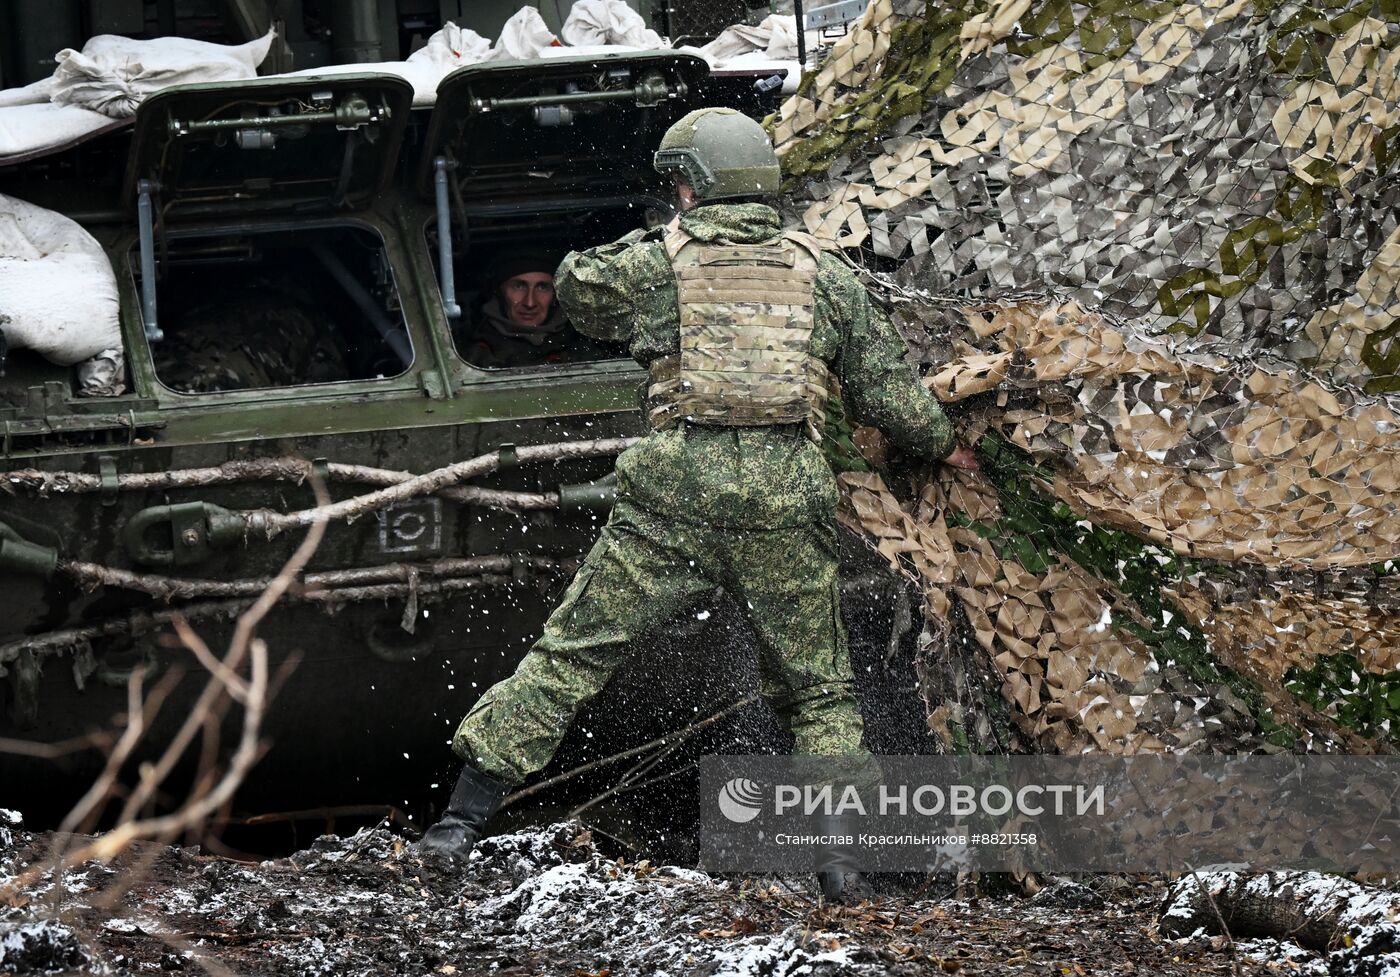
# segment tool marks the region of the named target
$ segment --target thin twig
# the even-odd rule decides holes
[[[305,596],[317,591],[394,582],[408,583],[413,575],[439,579],[486,573],[511,573],[518,569],[551,570],[559,566],[561,561],[542,556],[492,555],[441,559],[417,564],[397,563],[305,574],[291,597]],[[86,587],[111,586],[147,593],[167,601],[190,598],[256,597],[272,582],[270,577],[218,580],[195,578],[178,578],[132,571],[80,561],[59,561],[58,569]]]
[[[210,651],[203,639],[192,629],[184,618],[176,618],[173,624],[178,635],[185,646],[215,678],[221,682],[230,696],[241,704],[247,704],[248,685]]]
[[[347,805],[268,813],[243,817],[219,816],[212,823],[231,824],[249,826],[306,820],[332,820],[339,817],[361,817],[374,816],[405,827],[415,827],[402,810],[391,804],[378,805]]]
[[[685,742],[686,737],[680,737],[675,740],[642,757],[618,778],[616,783],[601,794],[589,800],[572,811],[570,817],[574,816],[615,794],[641,785],[636,783],[637,778],[647,773],[672,754]]]
[[[100,730],[52,743],[41,743],[5,738],[0,738],[0,753],[27,756],[44,759],[53,759],[89,749],[110,748],[117,736],[110,730]]]
[[[1227,942],[1231,963],[1232,974],[1239,977],[1239,963],[1235,944],[1232,936],[1214,896],[1202,881],[1195,867],[1188,865],[1189,870],[1199,889],[1205,896],[1214,913],[1216,919]]]
[[[689,726],[636,747],[582,765],[509,795],[502,804],[503,808],[512,805],[558,784],[605,765],[663,746],[676,737],[685,738],[739,710],[759,700],[759,694],[752,694],[733,703],[721,710]]]
[[[575,818],[585,811],[613,795],[630,792],[665,781],[693,769],[695,765],[693,761],[667,773],[645,780],[634,782],[621,782],[584,803],[570,812],[569,817]]]
[[[99,813],[101,804],[110,797],[112,788],[121,769],[136,747],[169,693],[184,675],[178,670],[171,670],[165,673],[149,695],[142,697],[143,668],[133,669],[127,683],[128,699],[124,732],[109,755],[103,771],[89,789],[59,824],[57,832],[70,834],[83,829],[95,814]]]
[[[235,973],[226,967],[209,953],[175,933],[166,931],[162,929],[155,934],[174,950],[187,955],[197,963],[211,977],[236,977]]]

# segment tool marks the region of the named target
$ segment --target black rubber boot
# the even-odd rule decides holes
[[[872,889],[858,870],[858,860],[835,845],[824,847],[818,856],[817,875],[824,902],[854,905],[873,896]],[[855,818],[847,816],[818,816],[819,832],[824,835],[853,836],[859,831],[859,822]]]
[[[828,869],[817,873],[824,902],[848,905],[857,905],[874,897],[874,892],[864,875],[857,871],[849,870]]]
[[[478,771],[469,765],[465,765],[453,790],[447,807],[439,821],[428,829],[418,844],[421,851],[443,854],[456,859],[465,860],[482,834],[485,825],[510,790],[508,786]]]

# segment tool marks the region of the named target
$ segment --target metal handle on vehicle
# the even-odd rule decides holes
[[[168,126],[171,133],[178,137],[200,132],[285,127],[310,124],[331,123],[340,131],[350,131],[387,123],[393,114],[387,105],[371,105],[362,95],[351,93],[327,110],[257,116],[200,120],[170,120]]]
[[[439,155],[434,161],[434,182],[438,244],[440,285],[443,307],[447,318],[456,319],[461,316],[462,310],[456,299],[452,241],[448,191],[448,172],[456,166],[455,162]]]
[[[159,184],[152,180],[138,180],[138,221],[141,279],[142,310],[145,334],[148,342],[154,343],[163,339],[163,333],[158,324],[157,311],[157,292],[154,229],[154,210],[153,195],[159,188]]]
[[[655,73],[644,76],[634,87],[591,92],[568,92],[517,97],[473,98],[472,107],[482,113],[515,108],[557,107],[584,104],[602,104],[616,102],[630,102],[639,107],[654,107],[669,99],[683,98],[687,93],[687,86],[678,79],[673,86],[660,74]]]

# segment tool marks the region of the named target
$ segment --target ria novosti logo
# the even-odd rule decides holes
[[[736,777],[728,781],[721,789],[718,796],[718,805],[721,812],[731,822],[742,824],[751,821],[760,813],[762,806],[762,790],[757,783],[749,779]]]
[[[1077,784],[1025,784],[1013,786],[1002,784],[920,784],[911,791],[908,784],[879,784],[876,798],[866,796],[855,786],[774,784],[771,812],[780,817],[841,816],[1002,817],[1014,812],[1021,817],[1106,815],[1106,787]],[[719,811],[732,823],[745,824],[755,819],[767,807],[767,797],[758,783],[742,776],[729,779],[718,791]]]

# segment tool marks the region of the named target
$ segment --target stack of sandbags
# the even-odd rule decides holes
[[[210,83],[254,78],[275,37],[271,31],[266,36],[242,45],[230,46],[176,37],[136,40],[110,34],[92,37],[81,50],[65,49],[56,54],[57,67],[51,77],[25,87],[0,92],[0,161],[63,146],[129,119],[148,95],[175,84]]]

